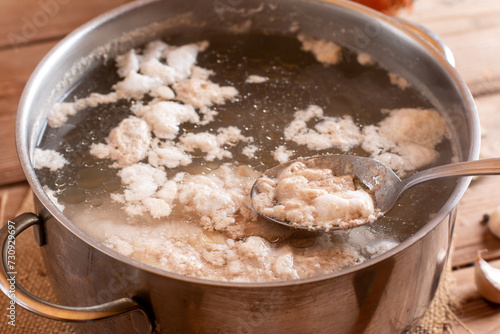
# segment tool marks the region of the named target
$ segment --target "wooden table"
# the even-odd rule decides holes
[[[92,0],[1,0],[0,5],[0,123],[0,195],[4,199],[0,204],[0,221],[4,224],[6,219],[13,217],[29,189],[17,160],[14,141],[14,127],[16,110],[22,90],[31,72],[46,53],[66,34],[88,20],[106,11],[129,1],[123,0],[110,0],[106,1]],[[475,98],[485,133],[482,151],[484,157],[500,157],[500,105],[500,0],[417,0],[412,11],[401,14],[406,18],[423,25],[440,35],[454,53],[456,60],[456,67],[469,86]],[[453,274],[458,282],[453,295],[462,302],[462,311],[458,318],[475,334],[500,333],[500,305],[489,303],[480,297],[475,288],[472,265],[477,250],[489,249],[486,258],[500,268],[500,240],[494,237],[481,222],[484,214],[492,212],[500,203],[500,177],[484,177],[474,181],[461,202],[455,232],[455,251],[452,258]],[[466,333],[465,329],[456,324],[454,333]]]

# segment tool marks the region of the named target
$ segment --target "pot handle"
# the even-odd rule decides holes
[[[11,300],[25,309],[37,314],[54,320],[73,321],[81,322],[108,318],[133,311],[140,311],[147,322],[148,333],[152,333],[152,322],[148,315],[137,301],[131,298],[121,298],[114,301],[94,306],[82,307],[65,306],[52,303],[41,299],[33,295],[27,291],[16,281],[15,248],[15,239],[19,234],[27,229],[31,226],[34,226],[36,239],[39,246],[43,246],[45,243],[42,227],[43,222],[37,215],[30,213],[25,213],[7,222],[9,223],[0,230],[1,253],[0,282],[0,288],[4,294],[8,296]]]
[[[428,43],[432,45],[436,50],[440,52],[449,64],[455,67],[455,60],[453,55],[451,51],[447,45],[443,42],[439,36],[430,30],[419,24],[414,23],[399,17],[394,18],[401,24],[410,32],[415,34],[422,38]]]

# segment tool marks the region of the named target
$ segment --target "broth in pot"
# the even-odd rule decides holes
[[[404,80],[380,67],[369,55],[359,54],[330,42],[315,40],[306,36],[255,33],[233,34],[213,32],[202,35],[171,36],[128,52],[94,70],[53,111],[34,159],[38,176],[47,193],[69,219],[94,238],[122,254],[166,271],[212,280],[254,282],[293,280],[325,274],[364,262],[396,246],[419,230],[444,204],[453,189],[454,180],[443,180],[421,185],[410,190],[389,214],[368,225],[350,230],[325,233],[296,230],[276,225],[261,219],[251,210],[249,192],[256,178],[265,170],[289,159],[319,154],[350,154],[374,157],[389,165],[403,178],[423,168],[453,162],[453,152],[444,120],[428,101]]]

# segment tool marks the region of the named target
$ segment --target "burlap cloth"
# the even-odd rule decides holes
[[[17,280],[29,291],[45,300],[56,302],[55,297],[46,274],[39,248],[36,244],[32,234],[28,231],[19,236],[16,240]],[[436,334],[453,333],[452,324],[456,317],[453,311],[454,303],[451,293],[454,283],[451,268],[448,267],[438,289],[437,294],[431,306],[424,317],[415,328],[404,334]],[[33,334],[44,334],[75,333],[73,325],[69,323],[51,320],[36,315],[17,306],[16,310],[15,327],[9,325],[6,315],[9,299],[4,295],[0,294],[0,333]],[[32,195],[28,193],[19,212],[32,212]]]

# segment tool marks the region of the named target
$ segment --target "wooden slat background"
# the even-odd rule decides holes
[[[456,59],[456,68],[468,85],[475,99],[484,133],[481,152],[482,157],[500,157],[500,64],[498,60],[500,55],[500,0],[416,0],[413,11],[402,14],[405,18],[423,25],[438,34],[451,49]],[[500,306],[486,301],[477,292],[474,281],[472,264],[478,250],[487,249],[485,256],[489,260],[500,259],[500,240],[491,234],[486,225],[481,224],[484,214],[489,214],[500,205],[500,177],[488,176],[474,181],[460,203],[454,237],[455,247],[452,263],[457,284],[453,295],[461,304],[461,312],[458,316],[462,323],[474,334],[492,334],[500,333]],[[467,333],[469,332],[457,323],[454,328],[455,333]],[[500,260],[491,263],[500,268]]]
[[[7,218],[12,218],[29,189],[17,160],[14,141],[14,126],[16,109],[23,87],[37,64],[56,42],[81,24],[106,11],[129,1],[123,0],[22,0],[1,0],[0,5],[0,183],[0,198],[4,194],[4,205],[0,204],[0,218],[3,225]],[[416,0],[412,11],[401,13],[404,18],[421,24],[440,35],[454,53],[456,60],[456,68],[468,85],[475,98],[485,135],[482,146],[482,157],[500,157],[500,38],[500,0]],[[452,263],[457,284],[453,296],[463,304],[459,318],[473,333],[480,334],[500,333],[500,306],[487,302],[478,294],[474,284],[472,263],[478,250],[487,249],[486,258],[492,260],[492,264],[500,268],[500,241],[490,233],[486,225],[481,224],[484,214],[490,213],[500,205],[500,177],[481,177],[473,183],[461,202],[455,232],[455,250]],[[458,323],[455,327],[455,333],[468,333]],[[42,6],[51,3],[52,7]]]

